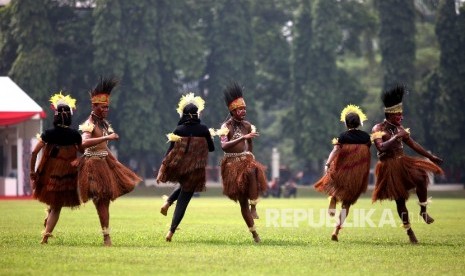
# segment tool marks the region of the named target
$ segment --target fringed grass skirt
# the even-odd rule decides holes
[[[253,154],[249,152],[237,154],[225,154],[225,155],[221,162],[221,171],[223,186],[223,194],[236,201],[240,198],[246,197],[250,200],[254,200],[258,199],[259,195],[267,190],[267,182],[265,174],[265,167],[254,158]]]
[[[370,151],[368,145],[354,144],[343,144],[331,167],[330,167],[325,175],[315,183],[314,187],[317,191],[325,193],[336,198],[336,200],[350,205],[355,203],[364,191],[365,193],[368,185],[370,165]]]
[[[78,194],[77,177],[78,173],[76,167],[71,166],[71,162],[77,157],[77,151],[74,145],[70,146],[60,146],[50,145],[46,144],[43,154],[37,170],[38,176],[38,180],[33,183],[33,197],[44,203],[48,204],[52,207],[76,207],[80,205],[80,202]]]
[[[107,199],[114,200],[119,197],[132,191],[137,184],[143,180],[132,171],[119,162],[107,156],[84,156],[81,160],[78,181],[80,196],[82,202],[86,202],[90,199]]]
[[[429,183],[428,172],[431,172],[435,174],[442,174],[443,172],[441,168],[428,160],[402,155],[397,155],[399,156],[385,159],[387,160],[378,161],[375,171],[376,182],[374,191],[372,197],[372,201],[383,200],[387,199],[391,200],[402,199],[408,199],[411,191],[413,191],[419,187],[426,188]]]
[[[205,169],[208,161],[208,147],[206,139],[203,137],[183,137],[180,141],[176,142],[173,148],[164,159],[157,176],[157,183],[165,183],[167,182],[180,183],[183,191],[190,192],[201,192],[206,190],[206,173]]]

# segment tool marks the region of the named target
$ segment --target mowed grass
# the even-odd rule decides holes
[[[224,197],[205,197],[193,198],[182,222],[171,243],[164,240],[174,209],[173,205],[166,218],[158,212],[163,200],[159,197],[130,197],[124,196],[111,204],[111,232],[113,243],[111,248],[103,247],[98,219],[94,206],[90,202],[76,210],[64,209],[52,238],[46,246],[40,244],[45,205],[33,200],[0,200],[0,275],[217,275],[223,274],[250,275],[376,274],[397,275],[413,274],[434,275],[462,275],[465,270],[465,226],[463,222],[464,199],[435,199],[429,210],[436,221],[430,225],[423,223],[418,216],[419,207],[414,196],[408,202],[413,228],[420,242],[418,245],[410,245],[395,211],[395,202],[372,203],[368,198],[361,198],[352,209],[347,222],[353,225],[342,228],[338,243],[330,240],[333,222],[325,214],[328,201],[324,196],[292,199],[263,199],[258,205],[260,217],[256,222],[263,243],[255,244],[241,216],[239,205]]]

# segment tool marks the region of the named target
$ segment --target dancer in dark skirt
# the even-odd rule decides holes
[[[157,183],[165,183],[169,182],[181,184],[171,194],[161,208],[160,212],[166,216],[169,207],[176,201],[177,201],[170,229],[165,238],[169,243],[178,226],[181,222],[194,192],[201,192],[205,191],[206,181],[206,168],[208,161],[208,153],[214,151],[214,145],[210,131],[201,121],[199,117],[200,112],[204,109],[205,102],[200,96],[196,96],[192,93],[189,93],[181,97],[177,110],[181,118],[180,119],[177,127],[173,133],[168,134],[168,138],[171,143],[157,175]]]

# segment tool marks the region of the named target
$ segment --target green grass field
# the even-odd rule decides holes
[[[412,225],[420,242],[418,245],[410,245],[395,211],[395,202],[371,203],[367,197],[360,198],[346,221],[352,225],[341,230],[338,243],[330,240],[333,222],[323,213],[329,201],[322,195],[295,199],[263,199],[259,204],[260,219],[256,221],[262,243],[254,244],[251,235],[241,217],[239,205],[224,197],[205,197],[193,198],[185,216],[171,243],[165,242],[164,237],[169,227],[174,206],[170,209],[167,218],[158,213],[162,202],[161,197],[122,197],[111,204],[111,232],[113,243],[111,248],[103,247],[98,219],[93,204],[89,202],[76,210],[64,209],[54,234],[47,245],[39,244],[45,205],[33,200],[0,200],[0,275],[217,275],[222,274],[245,275],[375,274],[403,275],[410,274],[443,275],[463,275],[465,268],[465,227],[463,223],[464,198],[434,198],[429,211],[436,220],[432,225],[425,225],[417,216],[419,209],[414,196],[407,202],[412,218]]]

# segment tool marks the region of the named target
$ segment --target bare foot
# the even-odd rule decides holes
[[[175,234],[173,232],[169,231],[166,236],[165,239],[167,242],[171,242],[172,238],[172,236]]]
[[[434,219],[433,218],[429,216],[427,212],[420,212],[420,215],[424,220],[427,224],[430,224],[434,222]]]
[[[257,232],[253,232],[252,234],[253,236],[253,240],[254,238],[255,243],[260,243],[261,241],[261,240]]]
[[[104,246],[108,247],[112,246],[112,243],[110,235],[104,235]]]
[[[42,235],[42,239],[40,243],[42,244],[46,244],[48,243],[48,239],[49,237],[53,237],[52,233],[47,233],[43,232]]]
[[[167,216],[168,208],[169,210],[170,204],[167,202],[166,201],[162,207],[161,206],[160,212],[162,215]]]

